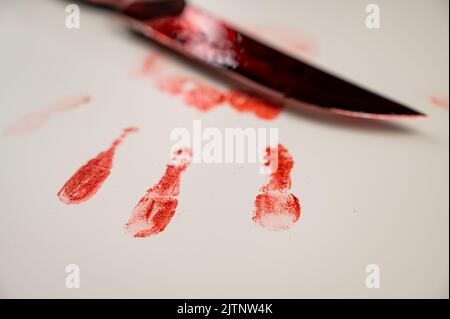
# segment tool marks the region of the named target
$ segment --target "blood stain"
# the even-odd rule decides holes
[[[232,90],[224,91],[194,78],[189,76],[177,75],[165,75],[160,69],[157,73],[153,72],[148,73],[153,77],[156,87],[162,91],[174,96],[182,96],[184,103],[189,106],[203,112],[207,112],[224,103],[228,104],[235,110],[241,113],[250,113],[263,120],[273,120],[282,112],[283,105],[271,102],[265,99],[237,90]],[[147,64],[153,65],[155,57],[152,55],[147,58],[150,62],[144,63],[142,69],[148,69]]]
[[[201,111],[208,111],[217,106],[218,106],[225,101],[225,95],[220,91],[211,86],[199,83],[195,87],[191,89],[184,94],[184,100],[187,105],[192,106]]]
[[[161,91],[169,93],[170,95],[174,95],[174,96],[182,94],[185,90],[185,86],[191,81],[188,77],[180,76],[162,76],[155,79],[156,85]]]
[[[243,113],[245,112],[252,113],[258,117],[267,120],[271,120],[277,117],[281,111],[283,107],[282,105],[269,102],[253,95],[238,91],[229,91],[227,94],[227,100],[231,107],[239,112]]]
[[[435,105],[447,110],[449,109],[449,98],[450,97],[446,96],[435,95],[430,98],[432,103]]]
[[[269,146],[266,150],[266,167],[272,167],[269,182],[261,188],[260,193],[256,198],[255,205],[254,214],[252,218],[255,223],[269,230],[286,230],[299,220],[301,209],[300,202],[296,196],[288,192],[291,187],[291,179],[290,174],[294,164],[293,158],[288,151],[283,145],[279,144],[278,147],[270,148]]]
[[[46,108],[42,110],[29,113],[20,118],[12,124],[6,128],[3,132],[3,136],[23,136],[31,133],[37,130],[43,126],[55,113],[65,112],[78,107],[91,101],[91,97],[88,95],[83,95],[67,99],[60,102],[52,106]]]
[[[180,149],[173,154],[172,162],[168,164],[165,173],[158,183],[148,190],[144,196],[140,200],[133,210],[130,218],[125,225],[125,231],[135,237],[146,237],[158,234],[166,228],[174,214],[178,203],[177,197],[180,191],[180,179],[181,175],[189,165],[192,157],[192,153],[190,149]]]
[[[160,54],[152,52],[146,56],[140,67],[139,73],[142,75],[155,74],[159,74],[160,70],[158,63],[161,59],[161,58]]]
[[[127,127],[121,134],[112,144],[107,150],[102,152],[78,169],[75,173],[63,186],[57,194],[58,198],[63,202],[67,204],[78,204],[89,199],[94,195],[95,195],[109,175],[112,167],[113,160],[117,146],[121,144],[126,136],[130,133],[139,130],[135,127]]]

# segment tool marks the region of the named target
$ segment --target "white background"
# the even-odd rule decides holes
[[[65,29],[65,1],[4,1],[0,4],[0,126],[2,130],[24,114],[44,108],[62,99],[86,92],[92,95],[93,102],[67,113],[56,115],[37,132],[23,137],[0,137],[0,296],[7,298],[38,297],[74,298],[109,297],[134,298],[200,298],[204,297],[265,298],[335,298],[448,297],[449,122],[447,110],[434,106],[428,98],[433,94],[448,96],[448,1],[373,1],[381,6],[381,29],[369,31],[364,24],[367,1],[229,0],[192,1],[242,27],[253,29],[258,26],[277,27],[293,30],[292,35],[309,35],[317,42],[318,54],[311,59],[319,65],[401,101],[429,115],[426,119],[388,122],[364,121],[307,112],[284,112],[274,121],[268,122],[221,107],[205,114],[185,106],[181,100],[158,91],[148,78],[136,76],[135,71],[147,54],[155,50],[153,44],[132,37],[123,25],[108,14],[81,6],[81,30]],[[258,174],[257,165],[191,165],[183,176],[177,212],[166,230],[158,236],[136,240],[124,234],[123,227],[136,203],[163,173],[171,145],[169,134],[174,127],[191,127],[193,119],[201,119],[204,127],[278,127],[280,140],[290,151],[295,160],[292,191],[302,202],[302,215],[298,223],[287,232],[271,232],[255,227],[251,220],[254,199],[267,177]],[[141,131],[128,137],[117,151],[111,175],[94,198],[80,205],[68,206],[59,201],[55,193],[80,166],[110,145],[123,127],[137,125]],[[365,285],[365,266],[374,263],[381,268],[381,289],[367,289]],[[81,289],[65,288],[65,266],[72,263],[80,265]],[[211,82],[205,74],[197,74],[194,67],[168,56],[170,67]],[[283,46],[267,34],[266,41]]]

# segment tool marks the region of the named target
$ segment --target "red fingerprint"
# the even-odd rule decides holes
[[[109,176],[116,148],[121,143],[128,133],[137,131],[138,129],[134,127],[130,127],[123,130],[122,134],[112,144],[109,149],[100,153],[94,158],[90,160],[75,172],[75,174],[68,180],[57,194],[57,195],[61,201],[67,204],[78,204],[87,200],[93,196],[98,191],[105,180]]]
[[[274,162],[277,162],[277,167],[273,169],[268,183],[261,188],[260,193],[256,198],[255,203],[255,208],[253,217],[253,221],[267,229],[272,230],[285,230],[292,226],[300,217],[301,208],[298,198],[294,195],[288,192],[291,187],[291,180],[290,173],[293,167],[294,162],[292,157],[283,145],[279,144],[278,147],[266,149],[266,166],[276,166]]]
[[[144,197],[143,196],[133,210],[130,218],[125,226],[125,231],[136,237],[146,237],[155,235],[164,230],[170,221],[174,214],[178,203],[177,197],[180,190],[180,181],[181,173],[183,173],[191,162],[192,154],[191,150],[187,149],[180,149],[173,154],[172,163],[167,166],[165,173],[158,183],[148,190]]]

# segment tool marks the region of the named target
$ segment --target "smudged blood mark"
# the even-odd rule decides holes
[[[88,95],[83,95],[76,97],[67,99],[56,104],[39,111],[33,112],[25,115],[9,126],[3,131],[3,135],[8,136],[23,136],[35,131],[41,127],[49,120],[52,115],[56,113],[65,112],[78,107],[91,101],[91,97]]]
[[[220,91],[211,86],[199,83],[195,87],[188,91],[184,95],[184,100],[186,104],[192,106],[201,111],[208,111],[224,102],[225,100],[225,95]]]
[[[257,97],[242,92],[236,91],[229,91],[227,94],[227,100],[230,105],[236,110],[240,112],[247,112],[252,113],[258,117],[262,119],[271,120],[278,116],[282,109],[282,105],[278,104],[275,104]]]
[[[192,154],[191,150],[187,149],[180,149],[174,153],[172,163],[167,166],[165,173],[158,183],[148,190],[144,197],[138,203],[133,210],[130,218],[125,226],[126,232],[136,237],[146,237],[155,235],[164,230],[170,221],[174,214],[178,203],[177,197],[180,190],[180,176],[186,169],[191,162]]]
[[[139,130],[135,127],[130,127],[123,130],[122,134],[112,144],[109,149],[100,153],[94,158],[90,160],[79,169],[75,173],[63,186],[57,194],[57,195],[61,201],[67,204],[78,204],[87,200],[93,196],[99,189],[110,173],[115,152],[117,146],[122,143],[127,134]]]
[[[160,70],[158,66],[158,62],[159,62],[161,58],[160,54],[156,53],[149,53],[145,58],[141,66],[140,67],[139,73],[142,75],[152,74],[153,73],[157,74]]]
[[[178,76],[161,76],[156,79],[156,84],[159,89],[172,95],[179,95],[183,93],[184,93],[184,89],[186,84],[191,81],[188,77]]]
[[[148,74],[152,76],[156,87],[162,91],[174,96],[181,96],[186,105],[193,107],[202,112],[207,112],[223,103],[227,103],[235,110],[241,113],[250,113],[261,119],[268,120],[273,120],[279,115],[283,107],[281,104],[277,104],[256,96],[237,90],[224,91],[214,87],[193,77],[180,75],[167,75],[159,69],[156,71],[144,71],[143,74]],[[147,61],[141,67],[142,70],[152,70],[157,60],[160,66],[163,59],[161,56],[153,54],[147,57]]]
[[[449,109],[449,97],[447,96],[443,96],[435,95],[430,98],[432,103],[437,106],[438,106],[447,110]]]
[[[287,191],[291,188],[291,180],[290,173],[293,167],[294,162],[292,157],[284,146],[279,143],[278,147],[266,149],[266,166],[273,166],[269,182],[261,188],[260,193],[256,198],[254,214],[252,218],[254,222],[267,229],[272,230],[286,230],[299,220],[301,208],[298,198]]]

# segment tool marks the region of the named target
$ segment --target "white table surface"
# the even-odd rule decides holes
[[[81,29],[72,31],[64,27],[66,1],[2,0],[0,4],[0,126],[2,130],[26,113],[38,110],[70,96],[88,92],[92,97],[92,103],[53,117],[39,130],[23,137],[0,136],[0,298],[211,298],[222,297],[245,298],[448,298],[449,280],[449,111],[433,105],[429,97],[435,93],[448,97],[449,76],[448,1],[373,1],[381,7],[381,29],[366,29],[364,22],[366,1],[296,0],[200,0],[192,1],[244,28],[255,29],[291,30],[289,37],[312,38],[318,50],[310,58],[312,62],[414,107],[429,115],[426,119],[379,122],[318,115],[313,112],[283,112],[275,121],[263,121],[251,115],[241,115],[224,106],[204,114],[185,106],[181,100],[163,93],[134,72],[146,55],[156,50],[154,46],[130,36],[122,24],[107,14],[81,6]],[[170,129],[180,126],[190,128],[195,118],[208,127],[278,127],[280,142],[288,148],[295,160],[292,191],[302,202],[302,215],[298,223],[287,232],[270,232],[254,226],[251,220],[254,199],[267,177],[258,174],[256,165],[193,164],[183,175],[177,212],[166,230],[157,236],[141,239],[130,238],[122,229],[136,203],[163,173],[172,143],[169,138]],[[117,151],[111,175],[94,198],[80,205],[68,206],[58,200],[56,193],[64,182],[85,162],[107,148],[123,127],[137,125],[140,134],[130,135]],[[81,285],[80,289],[66,289],[64,267],[73,263],[80,266]],[[377,264],[380,268],[380,289],[368,289],[365,284],[367,264]],[[170,67],[212,83],[206,75],[172,57],[167,57]],[[276,45],[285,45],[267,32],[266,40]]]

